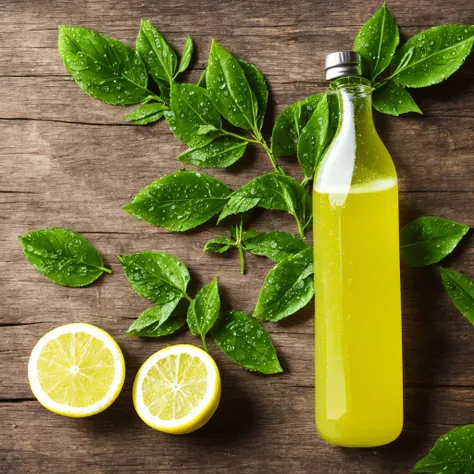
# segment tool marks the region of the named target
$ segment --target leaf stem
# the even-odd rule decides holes
[[[261,133],[259,130],[254,130],[254,136],[258,143],[263,147],[267,154],[270,160],[272,165],[276,171],[282,174],[285,174],[281,167],[276,163],[276,160],[274,155],[272,151],[266,142]]]
[[[298,228],[300,235],[304,240],[305,237],[304,228],[301,223],[299,219],[298,218],[294,219],[296,220]]]
[[[277,163],[274,155],[271,149],[268,145],[261,133],[258,129],[254,129],[251,134],[253,138],[248,138],[228,131],[223,129],[220,130],[226,135],[251,143],[257,144],[262,146],[266,152],[270,160],[272,165],[276,171],[282,174],[285,174],[283,170]]]
[[[201,334],[201,337],[203,348],[207,353],[208,351],[208,349],[206,341],[205,335]]]
[[[106,273],[111,274],[114,272],[110,269],[101,265],[96,265],[88,263],[81,259],[77,261],[82,265],[100,270]],[[47,255],[54,258],[51,254]]]
[[[389,78],[383,80],[375,83],[373,85],[374,90],[376,90],[383,86],[386,83],[390,80],[390,76]]]
[[[240,266],[241,274],[244,275],[245,273],[245,256],[242,245],[240,243],[237,247],[239,253],[240,261]]]
[[[223,129],[219,130],[222,131],[225,135],[229,136],[242,140],[246,141],[251,143],[260,144],[260,142],[256,140],[251,139],[228,131]]]
[[[190,303],[192,302],[192,298],[186,293],[183,293],[183,297]]]
[[[311,180],[311,178],[305,177],[301,182],[301,186],[304,187],[308,185],[308,184]]]

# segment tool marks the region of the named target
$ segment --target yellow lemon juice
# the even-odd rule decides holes
[[[388,443],[398,436],[402,426],[402,372],[398,224],[398,197],[396,179],[385,179],[351,189],[342,205],[329,193],[313,192],[316,318],[316,423],[321,436],[331,443],[349,446],[370,446]]]

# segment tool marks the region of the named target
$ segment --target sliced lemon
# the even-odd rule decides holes
[[[98,327],[84,323],[75,323],[59,327],[47,333],[36,344],[29,359],[28,374],[30,386],[34,395],[43,406],[52,412],[65,416],[77,418],[91,416],[104,410],[112,404],[121,391],[125,376],[125,365],[123,355],[118,345],[110,335]]]
[[[174,434],[183,434],[192,432],[203,426],[213,415],[219,403],[221,391],[220,375],[216,364],[210,355],[197,347],[190,345],[177,345],[167,347],[154,354],[142,365],[135,379],[133,389],[133,400],[136,411],[142,420],[148,425],[156,430]]]

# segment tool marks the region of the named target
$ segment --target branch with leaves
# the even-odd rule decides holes
[[[82,27],[61,26],[59,33],[59,51],[65,65],[80,87],[92,96],[113,105],[142,104],[124,118],[140,125],[157,121],[164,116],[172,133],[189,147],[177,157],[179,161],[200,168],[227,168],[244,156],[249,143],[261,146],[267,154],[274,171],[255,179],[233,193],[221,182],[203,173],[191,172],[174,173],[159,179],[142,190],[124,209],[133,216],[173,231],[184,231],[196,227],[219,214],[219,221],[230,215],[240,214],[256,207],[285,211],[293,215],[302,238],[311,220],[311,201],[305,185],[311,180],[324,153],[336,134],[339,121],[338,104],[333,94],[323,93],[308,97],[286,108],[276,120],[270,142],[263,137],[262,128],[268,101],[268,90],[265,78],[256,66],[236,58],[216,42],[212,41],[207,67],[197,84],[180,84],[177,80],[179,74],[189,67],[193,51],[193,41],[188,35],[179,63],[176,53],[159,31],[148,21],[142,20],[134,51],[123,43]],[[412,37],[398,51],[399,35],[397,24],[384,3],[359,31],[353,48],[361,54],[366,75],[374,86],[373,105],[379,112],[395,115],[410,112],[421,112],[406,88],[424,87],[441,82],[457,70],[470,52],[474,39],[474,27],[458,25],[439,26],[424,31]],[[278,157],[296,155],[304,174],[302,184],[286,175],[277,162]],[[155,84],[150,86],[150,77]]]
[[[246,369],[267,374],[283,372],[270,337],[258,321],[242,312],[232,311],[222,313],[217,279],[213,280],[199,290],[195,297],[191,298],[186,292],[190,277],[187,267],[172,255],[160,252],[148,251],[118,257],[128,281],[134,290],[145,299],[152,301],[157,305],[143,312],[128,330],[128,335],[151,337],[169,335],[187,324],[192,335],[200,337],[204,348],[207,352],[206,336],[210,333],[219,348],[233,361]]]
[[[238,249],[241,265],[241,273],[245,274],[245,251],[257,255],[264,256],[276,262],[279,262],[292,254],[300,252],[308,247],[304,240],[294,234],[282,231],[260,232],[250,229],[244,229],[242,220],[239,225],[232,226],[230,232],[230,237],[215,238],[208,241],[204,248],[205,252],[209,251],[222,254],[232,249]]]

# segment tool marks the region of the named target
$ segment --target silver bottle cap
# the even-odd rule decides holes
[[[326,80],[330,80],[345,76],[362,76],[362,65],[359,53],[352,51],[341,51],[332,53],[326,56],[325,66],[326,76]]]

